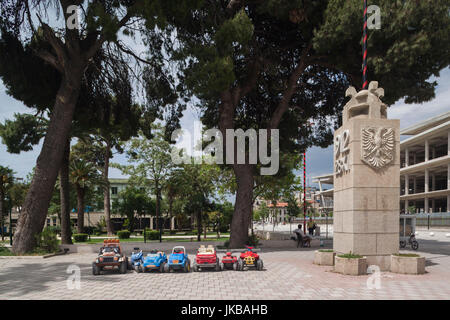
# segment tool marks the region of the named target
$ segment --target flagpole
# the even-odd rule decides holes
[[[363,29],[363,80],[362,89],[366,89],[368,84],[367,77],[367,0],[364,0],[364,15],[363,22],[364,20]]]

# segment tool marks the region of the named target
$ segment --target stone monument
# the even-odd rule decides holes
[[[351,86],[346,92],[346,96],[350,96],[351,100],[345,105],[342,119],[343,125],[334,133],[334,237],[334,251],[339,254],[350,252],[366,256],[368,265],[378,265],[382,271],[390,268],[390,255],[399,251],[399,207],[400,185],[400,136],[399,131],[400,121],[387,119],[386,105],[379,99],[384,96],[384,90],[378,87],[378,83],[374,81],[369,84],[368,90],[357,91]]]

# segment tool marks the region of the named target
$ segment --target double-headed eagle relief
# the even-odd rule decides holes
[[[377,127],[371,127],[367,128],[362,128],[361,133],[361,160],[376,169],[382,168],[390,163],[394,159],[395,147],[395,134],[393,128]]]

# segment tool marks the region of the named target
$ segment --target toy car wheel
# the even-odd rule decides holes
[[[94,262],[92,266],[93,275],[99,275],[100,273],[100,269]]]
[[[244,264],[242,259],[239,259],[238,262],[238,270],[240,271],[244,271]]]
[[[190,273],[190,263],[189,259],[187,259],[184,266],[184,272],[188,273],[189,271]]]
[[[221,271],[221,267],[219,261],[216,262],[215,271]]]
[[[159,270],[160,273],[164,273],[165,269],[165,262],[161,262]]]
[[[194,260],[193,266],[193,270],[194,272],[198,272],[199,270],[198,266]]]
[[[234,271],[238,270],[237,267],[238,269],[238,265],[236,261],[234,264],[233,262],[233,269]]]
[[[137,265],[134,265],[134,270],[136,273],[140,273],[141,271],[141,266]]]
[[[223,263],[220,263],[220,269],[222,272],[225,268]]]
[[[145,273],[146,271],[146,269],[141,263],[140,268],[140,272]]]
[[[132,270],[133,268],[133,267],[130,261],[127,259],[127,268],[128,270]]]
[[[262,260],[257,260],[256,265],[256,269],[260,271],[263,270],[263,264]]]
[[[127,263],[128,262],[125,261],[121,262],[121,263],[119,267],[119,271],[121,274],[125,274],[127,270]]]
[[[167,264],[165,264],[165,265],[164,269],[165,267],[165,272],[170,272],[170,266]]]

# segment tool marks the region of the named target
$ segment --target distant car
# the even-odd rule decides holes
[[[123,251],[121,247],[118,239],[109,239],[103,241],[103,246],[100,250],[98,256],[92,265],[93,275],[99,275],[102,270],[111,270],[118,268],[119,272],[123,274],[127,272],[128,260]]]
[[[165,271],[165,267],[167,263],[168,260],[166,255],[164,252],[156,250],[152,250],[151,252],[144,257],[143,264],[141,264],[141,270],[142,272],[146,272],[148,270],[157,270],[161,273]]]
[[[221,267],[220,262],[215,249],[212,245],[208,245],[206,249],[204,245],[201,245],[197,252],[197,254],[194,260],[193,268],[194,272],[197,272],[203,269],[213,269],[216,271],[220,271]]]
[[[221,269],[224,270],[224,269],[231,270],[237,270],[238,258],[235,256],[234,256],[232,252],[226,252],[226,253],[222,258],[221,265]]]
[[[166,269],[168,271],[177,270],[181,270],[184,272],[190,272],[190,261],[186,252],[185,248],[182,246],[177,246],[173,248],[172,252],[169,257]]]
[[[141,272],[141,265],[144,263],[143,254],[142,250],[139,250],[139,248],[134,248],[134,250],[138,250],[140,251],[135,252],[133,251],[129,260],[128,267],[128,269],[132,270],[133,269],[137,272]]]
[[[248,268],[254,268],[257,270],[263,270],[263,262],[259,255],[255,252],[254,248],[249,246],[246,246],[246,250],[240,254],[240,256],[238,260],[237,269],[238,270],[242,271]]]

